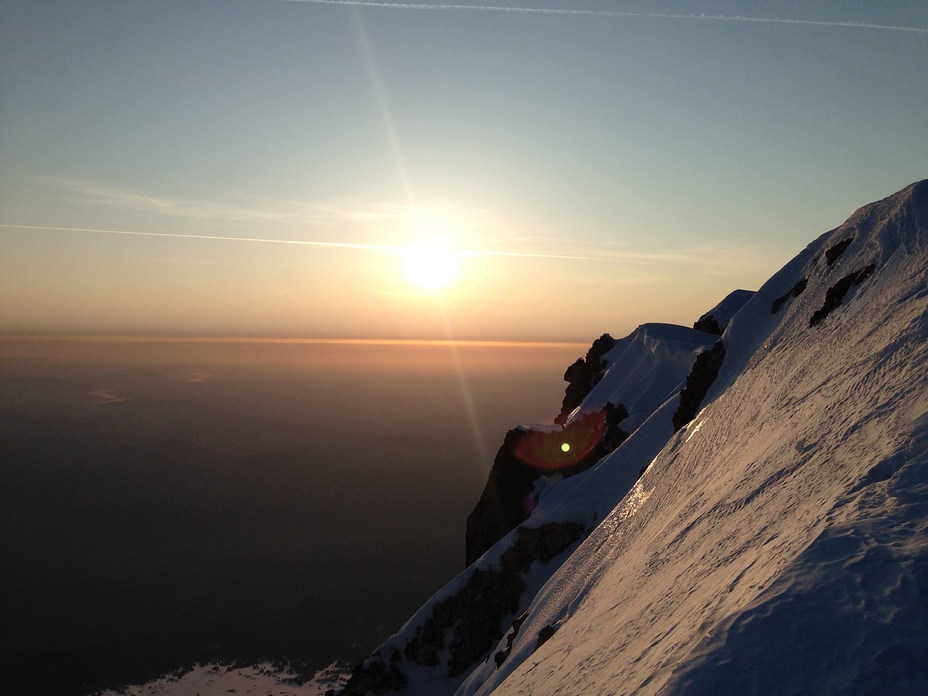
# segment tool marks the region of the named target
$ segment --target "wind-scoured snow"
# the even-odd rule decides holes
[[[608,402],[625,405],[629,415],[620,425],[626,431],[634,431],[669,397],[677,393],[692,367],[696,353],[715,342],[715,337],[685,327],[667,324],[651,323],[640,326],[630,335],[617,341],[615,346],[604,357],[608,367],[607,371],[571,416],[571,420],[581,414],[599,411]]]
[[[584,414],[598,411],[608,402],[625,405],[631,415],[618,425],[635,432],[597,466],[597,476],[579,475],[561,481],[556,474],[539,480],[545,485],[535,486],[539,501],[530,518],[498,542],[487,553],[433,596],[400,630],[380,647],[364,667],[368,675],[377,675],[379,688],[392,688],[393,678],[381,679],[379,675],[401,672],[407,694],[453,694],[470,670],[458,675],[449,674],[453,659],[450,646],[467,628],[462,621],[453,624],[433,664],[421,665],[413,656],[418,636],[429,634],[428,623],[447,613],[446,607],[468,594],[467,585],[476,574],[498,573],[504,566],[504,556],[518,545],[523,530],[539,530],[548,525],[575,525],[591,531],[635,483],[642,467],[654,457],[673,434],[672,415],[677,405],[677,395],[697,355],[718,338],[693,329],[665,324],[646,324],[618,343],[606,354],[607,369],[602,378],[570,418],[568,423]],[[513,632],[513,622],[579,542],[573,542],[561,553],[544,562],[537,561],[518,576],[525,585],[516,607],[499,618],[498,633],[504,637],[502,646],[487,645],[481,660],[496,667],[497,654],[507,649],[506,635]],[[524,426],[519,429],[558,432],[562,426]],[[359,680],[348,684],[350,694]]]
[[[479,665],[458,691],[462,694],[578,694],[925,693],[928,688],[928,354],[928,180],[858,211],[842,226],[820,237],[770,280],[736,314],[722,337],[728,353],[696,419],[668,440],[644,475],[534,597],[505,663]],[[624,445],[572,485],[595,491],[608,486],[610,468],[627,468],[635,454],[647,466],[647,447],[625,447],[643,439],[650,419]],[[538,635],[545,629],[552,636],[539,647]]]

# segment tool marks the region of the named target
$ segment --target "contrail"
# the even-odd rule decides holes
[[[845,21],[786,19],[782,18],[702,14],[651,13],[618,11],[519,7],[461,4],[439,4],[435,5],[416,3],[378,2],[367,0],[284,0],[290,2],[301,2],[310,4],[351,6],[406,10],[457,11],[476,11],[508,13],[602,17],[679,20],[697,20],[800,25],[893,31],[928,34],[928,28]]]
[[[281,239],[189,234],[183,233],[150,232],[87,228],[1,224],[0,228],[45,231],[79,232],[101,234],[147,237],[259,243],[297,245],[315,247],[351,249],[367,251],[378,251],[401,255],[407,253],[411,248],[407,246],[340,242],[328,242],[308,240],[287,240]],[[457,249],[450,249],[449,252],[462,256],[490,256],[553,259],[584,260],[605,260],[606,256],[592,256],[501,251]]]

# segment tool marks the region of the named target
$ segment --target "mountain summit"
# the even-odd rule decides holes
[[[702,329],[644,325],[603,354],[593,386],[560,426],[522,426],[520,439],[541,442],[530,454],[509,447],[507,465],[529,471],[513,504],[525,503],[519,521],[434,597],[354,672],[343,693],[477,694],[928,694],[928,346],[928,179],[856,211],[845,223],[815,240],[752,295],[739,290]],[[582,467],[557,467],[559,442],[568,461],[572,425],[606,412],[626,437],[602,447],[603,457]],[[579,430],[594,438],[608,434],[605,428]]]

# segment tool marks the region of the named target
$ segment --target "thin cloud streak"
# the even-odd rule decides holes
[[[234,222],[270,222],[284,224],[299,224],[320,225],[346,221],[355,222],[402,220],[408,218],[410,211],[408,206],[383,204],[377,205],[347,202],[341,203],[321,203],[286,200],[252,199],[258,206],[237,205],[206,200],[190,199],[175,199],[128,191],[90,181],[58,178],[46,178],[49,182],[78,196],[80,200],[115,208],[199,220]]]
[[[697,247],[668,251],[638,251],[616,250],[600,253],[574,254],[452,248],[448,250],[462,258],[474,258],[485,257],[607,262],[623,261],[627,264],[644,264],[650,268],[664,268],[668,275],[665,280],[672,280],[674,274],[670,269],[679,264],[694,265],[710,269],[723,274],[728,270],[743,270],[747,266],[753,266],[767,270],[769,256],[767,252],[747,253],[744,249],[736,253],[724,248]],[[0,229],[55,232],[71,232],[139,237],[256,243],[377,252],[398,256],[402,256],[409,252],[410,246],[292,239],[279,239],[264,237],[245,237],[222,235],[211,235],[72,227],[6,224],[0,223]],[[645,274],[655,280],[665,277],[652,271]],[[627,274],[632,273],[632,265],[622,271]]]
[[[645,262],[673,262],[691,258],[684,252],[615,249],[577,250],[589,244],[575,238],[571,240],[569,252],[561,252],[562,245],[545,225],[515,219],[491,210],[434,203],[411,205],[362,201],[304,201],[250,196],[241,204],[201,199],[169,198],[131,191],[88,180],[52,177],[40,177],[45,181],[78,197],[80,201],[127,211],[158,215],[164,218],[239,224],[249,226],[275,224],[289,236],[303,226],[332,231],[345,229],[345,225],[362,225],[364,230],[374,225],[395,243],[381,244],[302,240],[290,238],[192,234],[92,228],[0,224],[0,228],[92,233],[120,235],[256,242],[377,251],[404,254],[410,244],[396,244],[395,239],[422,239],[424,230],[433,229],[446,245],[463,257],[484,256],[587,260],[619,260]],[[471,240],[476,249],[451,242],[456,238]],[[509,251],[514,248],[536,251]]]
[[[239,203],[222,202],[206,199],[171,198],[125,190],[89,180],[50,177],[41,177],[44,181],[77,197],[78,201],[122,210],[190,220],[253,225],[309,226],[334,228],[346,225],[378,225],[380,230],[389,229],[392,233],[404,235],[427,228],[466,230],[471,233],[492,231],[493,237],[504,233],[511,239],[514,232],[524,233],[532,225],[483,208],[449,205],[442,203],[404,204],[350,200],[311,201],[247,196]],[[532,238],[544,240],[545,235],[536,233]],[[532,244],[532,239],[520,239],[520,243]]]
[[[366,243],[329,242],[309,240],[289,240],[269,238],[205,235],[181,233],[151,232],[88,228],[26,225],[0,224],[0,228],[42,231],[76,232],[144,237],[259,243],[294,245],[314,247],[351,249],[366,251],[378,251],[401,255],[408,252],[409,247],[394,245],[378,245]],[[621,256],[591,256],[484,250],[452,249],[452,252],[464,257],[493,256],[550,259],[582,260],[586,261],[611,260]]]
[[[283,0],[289,2],[300,2],[309,4],[332,5],[408,10],[451,11],[477,11],[506,13],[575,16],[630,18],[666,20],[696,20],[780,24],[847,28],[871,30],[878,30],[928,34],[928,28],[832,20],[808,20],[730,15],[657,13],[626,12],[620,11],[494,6],[461,4],[442,4],[434,5],[415,3],[376,2],[361,0]]]

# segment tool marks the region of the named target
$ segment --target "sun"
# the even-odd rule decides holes
[[[451,249],[434,244],[424,243],[408,248],[404,253],[404,273],[409,281],[428,291],[436,291],[442,289],[457,277],[457,254]]]

